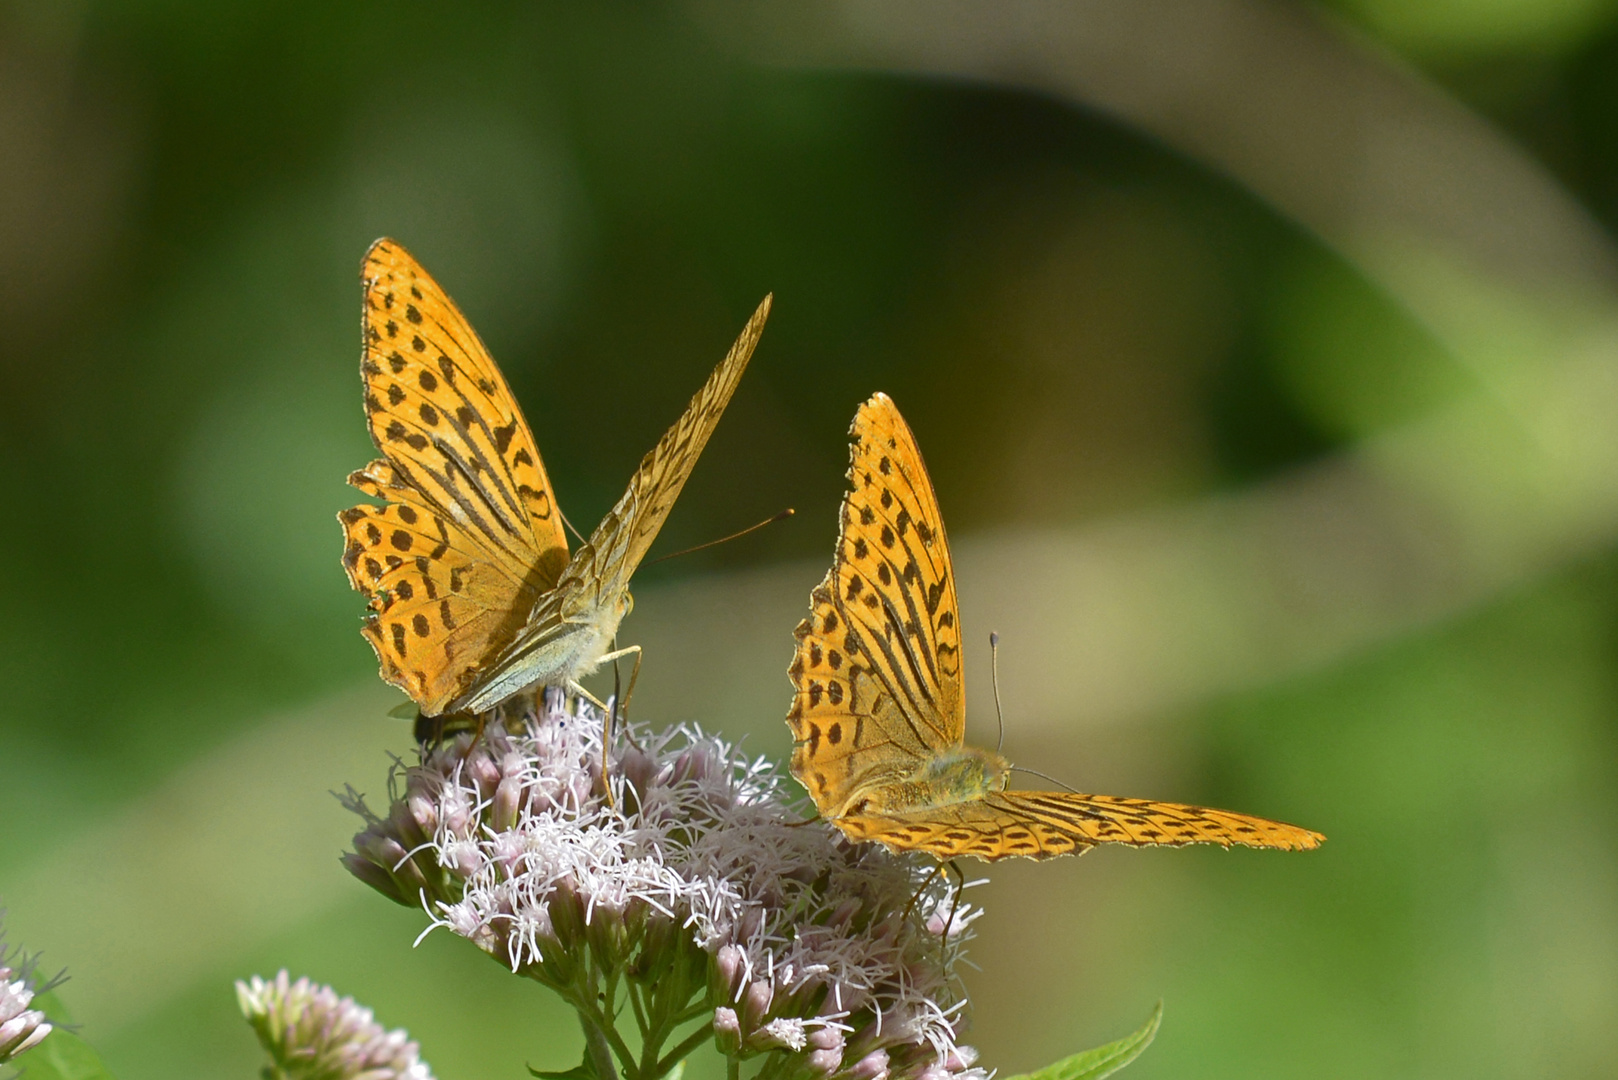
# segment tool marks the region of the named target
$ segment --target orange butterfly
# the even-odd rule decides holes
[[[1015,855],[1035,859],[1078,853],[1103,842],[1141,846],[1210,843],[1296,850],[1316,848],[1325,837],[1300,827],[1227,811],[1116,796],[1006,790],[1011,766],[1000,754],[964,744],[965,717],[958,610],[953,572],[939,507],[914,438],[890,398],[880,393],[861,406],[853,422],[849,492],[843,501],[841,530],[832,568],[812,594],[812,614],[795,629],[796,653],[789,671],[796,693],[788,718],[796,742],[790,767],[824,817],[854,841],[877,841],[894,850],[921,850],[944,860],[967,855],[990,861]]]
[[[362,267],[364,291],[362,376],[369,432],[382,457],[348,477],[351,484],[387,505],[358,505],[339,514],[346,540],[343,563],[353,587],[371,598],[362,632],[378,655],[383,679],[405,690],[428,716],[486,710],[537,684],[584,692],[576,681],[606,661],[640,648],[608,652],[620,622],[632,605],[628,582],[658,532],[747,366],[771,305],[767,296],[731,349],[676,422],[644,458],[619,501],[570,559],[563,523],[529,426],[492,357],[452,300],[402,246],[383,238],[369,249]]]

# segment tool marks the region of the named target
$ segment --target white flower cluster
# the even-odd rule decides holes
[[[418,1048],[404,1030],[387,1031],[374,1021],[372,1011],[345,997],[340,999],[332,988],[302,978],[293,984],[284,968],[271,982],[254,975],[250,982],[236,984],[239,1005],[276,1067],[265,1075],[292,1080],[434,1080],[429,1067],[418,1058]]]
[[[460,734],[408,769],[387,821],[373,817],[346,861],[355,873],[397,900],[425,904],[434,923],[469,939],[514,970],[563,989],[580,977],[582,962],[633,973],[678,968],[671,958],[683,947],[698,960],[697,987],[719,1049],[732,1057],[768,1056],[759,1076],[857,1080],[978,1080],[973,1050],[955,1043],[964,999],[950,973],[977,911],[962,903],[943,937],[956,892],[922,859],[848,842],[824,823],[795,821],[775,768],[693,728],[627,733],[610,769],[613,802],[601,791],[601,717],[586,705],[570,711],[560,694],[551,694],[541,708],[491,720],[481,735]]]
[[[5,948],[4,936],[0,933],[0,1064],[8,1062],[35,1046],[51,1032],[52,1027],[42,1011],[30,1008],[36,993],[49,987],[39,987],[33,977],[35,962],[19,952]]]

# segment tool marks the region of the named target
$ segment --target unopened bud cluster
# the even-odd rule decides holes
[[[472,941],[512,970],[555,987],[589,1019],[604,986],[635,982],[648,1013],[706,1020],[719,1050],[732,1058],[764,1057],[757,1075],[767,1080],[941,1080],[950,1075],[977,1080],[973,1051],[955,1043],[965,999],[949,973],[977,914],[924,859],[848,842],[823,823],[802,824],[783,798],[783,777],[765,761],[744,759],[733,747],[692,727],[652,733],[638,727],[616,739],[608,773],[612,802],[603,789],[601,715],[553,693],[539,703],[492,714],[484,731],[463,733],[431,750],[405,774],[385,819],[350,801],[369,823],[344,861],[356,875],[400,903],[424,906],[434,923]]]
[[[273,1064],[264,1071],[265,1080],[433,1080],[433,1073],[418,1057],[418,1047],[403,1030],[387,1031],[374,1021],[372,1012],[347,997],[340,998],[329,986],[315,984],[305,977],[293,983],[284,969],[270,982],[255,976],[248,982],[236,983],[239,1005]]]
[[[50,1033],[52,1027],[41,1010],[31,1008],[35,994],[49,987],[41,987],[34,977],[36,962],[19,951],[5,948],[4,935],[0,933],[0,1064],[7,1063],[38,1044]]]

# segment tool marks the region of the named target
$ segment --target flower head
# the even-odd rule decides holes
[[[619,973],[630,984],[637,1012],[703,1017],[721,1052],[741,1058],[767,1054],[760,1076],[883,1080],[967,1073],[973,1054],[955,1042],[965,1001],[950,973],[978,911],[960,903],[947,938],[940,935],[957,897],[928,860],[849,842],[824,825],[794,821],[776,769],[693,727],[628,731],[611,755],[612,803],[601,788],[601,717],[553,692],[537,705],[495,714],[481,735],[459,734],[408,769],[386,820],[349,801],[369,822],[346,861],[355,874],[398,901],[425,905],[433,923],[468,939],[513,970],[556,987],[587,1016]]]
[[[0,1064],[8,1062],[35,1046],[49,1034],[52,1028],[42,1011],[30,1008],[35,995],[55,985],[61,977],[41,986],[35,976],[38,958],[25,956],[20,949],[6,948],[3,932],[0,932]]]
[[[293,984],[284,969],[270,982],[257,977],[236,984],[239,1005],[274,1064],[264,1076],[281,1080],[433,1080],[430,1068],[418,1058],[418,1048],[404,1030],[387,1031],[374,1021],[372,1012],[346,997],[339,999],[331,988],[302,978]]]

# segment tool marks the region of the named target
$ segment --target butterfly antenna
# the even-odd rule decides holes
[[[561,510],[557,506],[557,511],[567,529],[571,532],[577,542],[583,544],[587,542],[585,537],[571,522]],[[554,498],[552,501],[554,506]]]
[[[1011,771],[1026,773],[1037,776],[1074,794],[1084,794],[1071,786],[1042,772],[1021,766],[1011,766]]]
[[[993,692],[999,726],[999,736],[996,753],[1000,753],[1004,740],[1004,726],[1000,695],[998,684],[998,636],[997,632],[990,632],[991,662],[991,675]]]
[[[648,566],[670,559],[712,547],[741,537],[777,522],[785,520],[795,515],[794,508],[787,508],[773,516],[732,534],[672,553],[664,555],[647,563]]]

